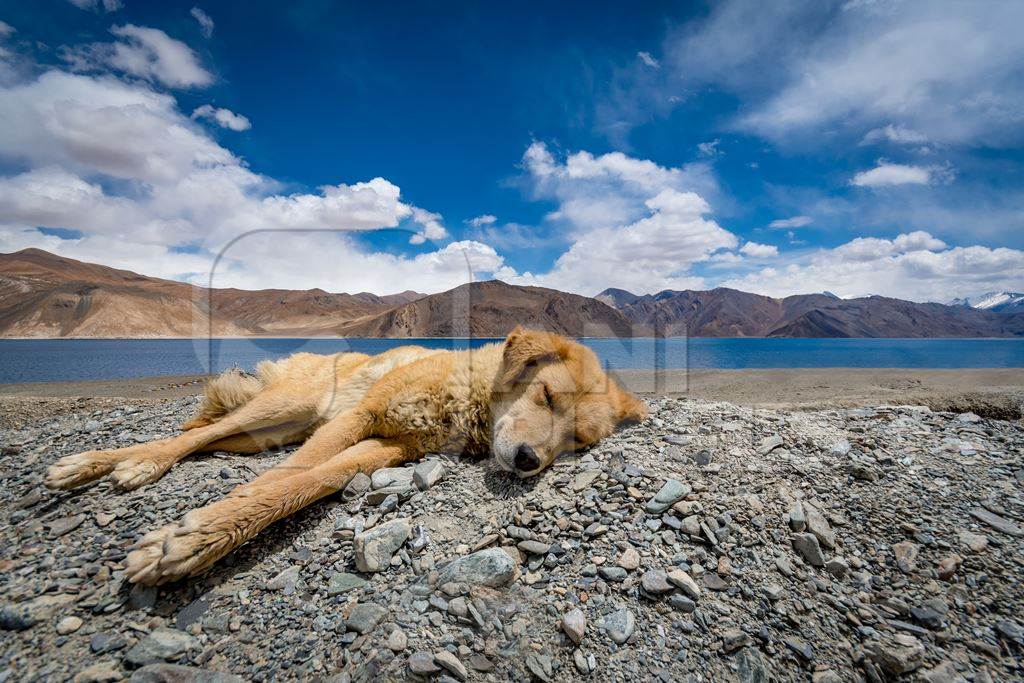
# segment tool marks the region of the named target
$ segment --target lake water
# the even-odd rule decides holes
[[[1024,339],[839,339],[683,338],[661,339],[639,338],[635,339],[584,339],[608,367],[615,369],[700,368],[738,369],[751,368],[877,367],[910,368],[997,368],[1024,367]],[[406,343],[444,349],[475,347],[495,340],[395,339],[257,339],[200,339],[108,340],[90,339],[0,340],[0,383],[131,378],[137,377],[200,374],[237,365],[250,370],[259,360],[279,358],[298,351],[329,353],[341,351],[378,352]]]

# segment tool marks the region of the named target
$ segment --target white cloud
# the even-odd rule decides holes
[[[643,63],[647,66],[656,69],[660,68],[660,62],[652,56],[649,52],[643,51],[639,51],[637,54],[637,58]]]
[[[497,220],[496,216],[488,214],[484,214],[465,221],[470,225],[477,228],[494,224]]]
[[[69,3],[72,4],[80,9],[97,11],[101,9],[108,13],[116,11],[122,8],[123,4],[122,0],[68,0]]]
[[[203,36],[208,39],[212,36],[214,30],[215,24],[212,18],[204,11],[198,7],[193,7],[190,11],[190,13],[196,20],[200,26],[200,29]]]
[[[911,184],[926,185],[933,181],[933,170],[926,167],[898,164],[881,161],[875,168],[857,173],[850,181],[852,185],[873,188],[887,186],[893,186]]]
[[[0,38],[6,38],[16,32],[15,28],[6,22],[0,21]]]
[[[314,191],[285,191],[276,180],[256,173],[180,111],[173,97],[155,91],[142,82],[50,70],[17,84],[0,87],[0,156],[22,171],[0,176],[0,251],[35,246],[69,256],[162,276],[206,282],[215,254],[241,236],[227,251],[214,281],[217,286],[268,287],[317,287],[337,291],[439,291],[502,268],[503,260],[491,247],[470,240],[409,256],[375,253],[351,236],[351,232],[406,227],[415,230],[413,241],[441,240],[447,237],[440,215],[402,201],[399,188],[383,178],[321,186]],[[37,227],[69,229],[83,234],[70,240],[40,233]]]
[[[886,140],[895,144],[912,145],[921,145],[928,142],[927,136],[915,130],[897,125],[889,124],[882,128],[877,128],[873,129],[866,134],[862,140],[861,144],[871,144]]]
[[[122,40],[111,43],[97,43],[63,50],[62,56],[75,70],[82,71],[112,69],[170,87],[181,88],[209,86],[214,80],[213,75],[202,66],[196,53],[184,43],[172,38],[158,29],[128,24],[111,28],[111,33]]]
[[[194,110],[191,116],[192,120],[202,118],[215,122],[221,127],[236,131],[243,131],[251,128],[251,123],[249,119],[243,115],[237,114],[225,108],[216,108],[209,104],[202,105]]]
[[[410,207],[412,220],[421,226],[421,229],[410,238],[410,243],[415,244],[422,244],[429,240],[434,241],[445,239],[448,235],[447,231],[441,223],[442,218],[440,214],[430,212],[417,207]]]
[[[6,124],[0,128],[0,154],[17,159],[33,168],[57,164],[77,173],[97,173],[122,179],[159,183],[178,181],[198,167],[238,163],[233,154],[218,145],[178,111],[173,97],[155,92],[141,85],[128,84],[111,77],[95,77],[48,70],[34,80],[0,88],[0,117]]]
[[[721,154],[719,147],[722,140],[718,139],[713,140],[700,143],[697,146],[701,155],[708,157],[713,157]]]
[[[571,244],[547,273],[516,273],[508,269],[496,275],[513,282],[542,285],[589,295],[612,285],[639,292],[702,286],[703,279],[689,272],[692,265],[709,259],[717,251],[738,247],[738,238],[706,216],[712,211],[707,201],[694,188],[716,189],[704,164],[674,169],[618,153],[595,156],[585,151],[572,153],[561,163],[543,143],[535,142],[525,151],[524,162],[534,194],[539,198],[556,200],[558,208],[547,217],[554,227],[563,226]]]
[[[982,246],[950,247],[923,231],[899,235],[895,239],[859,238],[833,249],[820,249],[779,268],[769,268],[725,281],[722,285],[772,296],[785,296],[816,291],[831,291],[844,298],[875,294],[919,301],[943,301],[972,292],[1019,288],[1024,281],[1024,251],[1006,248],[990,248]]]
[[[857,140],[870,131],[900,120],[902,128],[936,143],[998,146],[1019,143],[1024,137],[1024,84],[1018,67],[1024,60],[1024,41],[1019,40],[1017,27],[1024,24],[1024,4],[1012,2],[978,2],[956,3],[900,2],[862,3],[844,10],[835,3],[812,2],[776,4],[771,12],[744,0],[717,2],[708,17],[684,25],[667,38],[662,71],[671,71],[677,79],[656,85],[666,93],[710,85],[740,96],[744,105],[734,125],[784,144],[819,144],[842,132]],[[908,136],[894,127],[895,137]]]
[[[769,223],[769,228],[774,229],[786,229],[806,227],[814,222],[812,217],[804,215],[799,215],[785,219],[778,219],[774,220]]]
[[[752,258],[761,259],[770,258],[778,256],[779,252],[777,246],[763,244],[754,242],[746,242],[740,249],[741,253]]]

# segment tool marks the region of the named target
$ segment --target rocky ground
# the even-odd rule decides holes
[[[72,493],[48,493],[40,484],[46,466],[62,455],[97,447],[115,447],[170,434],[194,410],[195,398],[154,403],[90,403],[68,399],[49,417],[21,416],[0,433],[0,681],[81,681],[388,680],[547,680],[838,681],[857,680],[996,681],[1024,679],[1024,471],[1023,424],[905,406],[798,412],[755,410],[729,404],[673,398],[651,399],[652,419],[613,436],[581,457],[565,458],[532,482],[519,483],[481,463],[443,458],[358,480],[349,489],[268,530],[201,577],[158,589],[133,588],[121,578],[126,549],[139,535],[217,497],[278,461],[283,454],[202,456],[183,462],[157,483],[126,494],[103,482]]]

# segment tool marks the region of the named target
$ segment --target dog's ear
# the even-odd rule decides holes
[[[503,366],[501,376],[502,384],[509,385],[513,383],[530,368],[540,363],[559,358],[559,352],[553,335],[542,332],[524,329],[518,325],[506,338],[503,354]]]
[[[617,404],[618,422],[620,425],[625,424],[633,424],[641,422],[648,416],[648,410],[646,404],[631,393],[623,390],[616,385],[613,387],[617,393]]]

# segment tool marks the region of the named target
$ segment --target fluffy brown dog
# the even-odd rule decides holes
[[[132,582],[158,584],[197,574],[271,524],[344,487],[354,474],[407,463],[429,452],[492,454],[500,467],[524,477],[540,473],[560,453],[592,445],[626,421],[640,421],[647,413],[643,403],[608,379],[592,351],[574,341],[549,333],[517,329],[502,343],[451,353],[406,345],[375,356],[352,353],[330,355],[296,354],[282,361],[261,363],[255,377],[232,371],[210,381],[200,414],[184,426],[182,435],[118,450],[91,451],[62,458],[47,471],[46,486],[60,489],[74,487],[111,473],[118,486],[130,489],[156,480],[176,462],[196,451],[262,452],[271,446],[306,441],[281,464],[229,493],[224,499],[187,513],[180,522],[145,534],[127,558],[127,575]]]

